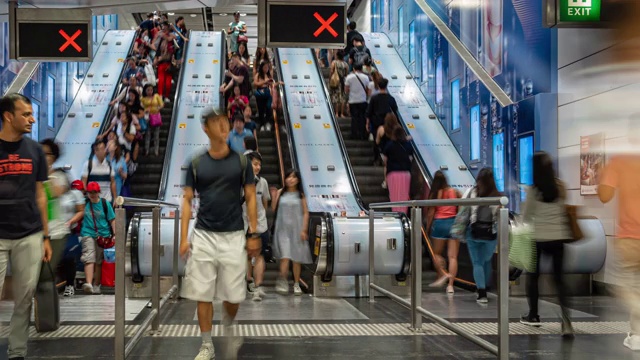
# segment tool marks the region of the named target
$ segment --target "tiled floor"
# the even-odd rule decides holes
[[[238,318],[244,341],[238,355],[239,359],[454,359],[491,359],[495,356],[445,329],[425,319],[422,333],[418,337],[408,329],[409,311],[387,299],[378,297],[372,305],[365,299],[332,299],[285,296],[269,293],[262,303],[247,301],[242,304]],[[613,360],[640,359],[640,353],[633,353],[621,345],[628,329],[627,312],[617,299],[606,297],[580,297],[570,299],[577,336],[573,341],[562,340],[557,319],[558,306],[549,301],[542,301],[540,307],[544,325],[539,328],[530,328],[516,322],[519,315],[527,310],[526,298],[512,298],[509,303],[511,359],[576,359]],[[37,334],[32,330],[29,352],[29,359],[113,359],[113,296],[80,296],[62,301],[63,327],[54,333]],[[161,317],[161,333],[143,338],[129,359],[192,359],[198,351],[200,340],[193,302],[182,300],[168,306]],[[456,323],[461,327],[492,342],[496,342],[496,298],[491,296],[489,305],[481,306],[476,303],[474,294],[461,290],[451,297],[438,290],[427,289],[423,296],[423,307]],[[0,360],[5,355],[11,304],[0,301]],[[136,317],[134,313],[141,310],[145,314],[147,300],[127,300],[128,335],[133,334],[142,316]],[[217,325],[213,332],[219,360],[225,358],[228,338],[220,337]],[[213,318],[218,322],[220,310]]]

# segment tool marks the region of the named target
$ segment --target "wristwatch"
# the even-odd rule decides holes
[[[247,238],[259,238],[261,234],[257,233],[248,233],[247,236]]]
[[[46,240],[50,240],[51,239],[49,235],[44,235],[43,237],[43,241]]]

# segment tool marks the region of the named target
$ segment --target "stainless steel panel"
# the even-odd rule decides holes
[[[320,276],[314,276],[313,287],[313,297],[365,297],[369,296],[369,275],[360,275],[358,276],[334,276],[330,282],[323,282]],[[410,296],[410,286],[411,276],[407,277],[406,281],[398,282],[393,275],[380,275],[375,277],[375,284],[379,284],[396,295],[406,297]],[[378,294],[377,296],[383,296]]]
[[[160,221],[160,245],[164,247],[165,251],[160,257],[160,276],[173,276],[173,261],[175,229],[175,220],[171,218],[162,218]],[[138,252],[140,267],[140,272],[142,276],[151,276],[152,272],[151,260],[152,258],[152,218],[144,218],[140,220],[138,239]],[[178,272],[180,276],[184,276],[184,267],[185,263],[184,259],[180,258],[179,263]],[[195,222],[193,219],[190,223],[190,229],[193,229]]]
[[[369,218],[333,218],[335,257],[333,275],[337,276],[346,275],[369,275]],[[396,249],[388,249],[388,239],[404,239],[404,235],[401,221],[397,218],[387,218],[375,219],[375,233],[374,238],[375,248],[374,253],[375,257],[374,262],[376,275],[393,275],[401,273],[404,256],[404,241],[397,241]],[[360,243],[360,252],[356,252],[355,243]]]

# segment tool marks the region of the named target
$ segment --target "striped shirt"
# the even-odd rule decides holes
[[[100,197],[110,202],[112,201],[111,186],[111,180],[115,177],[115,173],[109,161],[105,158],[101,164],[95,156],[90,160],[93,161],[91,172],[89,175],[88,160],[83,167],[82,178],[87,177],[87,183],[92,182],[96,182],[99,184],[101,191]]]

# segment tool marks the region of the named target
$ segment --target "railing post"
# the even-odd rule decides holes
[[[498,262],[498,281],[499,285],[498,290],[498,333],[499,337],[498,348],[498,359],[505,360],[509,359],[509,316],[508,312],[509,300],[509,262],[508,258],[509,250],[509,222],[508,224],[509,209],[502,207],[499,212],[498,233],[499,240]]]
[[[175,221],[174,228],[174,235],[173,258],[173,276],[172,283],[178,288],[172,297],[173,299],[177,299],[179,292],[179,257],[180,235],[180,210],[176,209],[174,212]]]
[[[374,268],[374,261],[375,257],[374,250],[375,246],[374,231],[374,221],[375,211],[371,208],[369,211],[369,281],[369,304],[375,302],[375,291],[370,285],[374,283],[374,279],[375,273]]]
[[[152,300],[152,307],[156,312],[157,314],[152,323],[152,330],[156,332],[159,328],[160,317],[159,315],[160,295],[160,280],[159,276],[160,270],[160,219],[161,208],[159,207],[154,207],[152,211]]]
[[[115,235],[116,266],[115,277],[115,327],[114,331],[115,345],[115,360],[125,360],[125,273],[126,219],[126,210],[123,208],[116,208]]]
[[[422,295],[422,244],[421,240],[422,218],[422,209],[419,207],[411,207],[411,222],[412,226],[411,231],[411,326],[414,331],[419,331],[422,327],[422,315],[418,313],[417,309],[422,305],[421,301]]]

